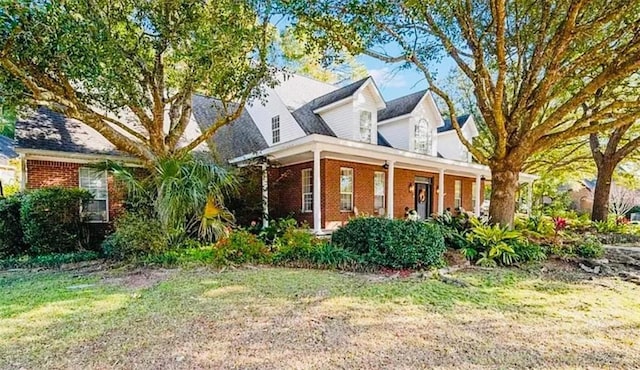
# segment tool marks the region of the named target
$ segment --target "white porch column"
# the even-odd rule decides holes
[[[266,162],[261,165],[262,173],[262,222],[264,228],[268,227],[269,223],[269,208],[268,185],[268,167]]]
[[[388,161],[388,174],[387,197],[387,205],[386,214],[389,219],[394,219],[394,175],[395,161]]]
[[[320,162],[320,157],[321,151],[316,147],[313,152],[313,209],[314,231],[317,235],[322,232],[321,217],[321,185]]]
[[[267,171],[267,164],[263,162],[262,167],[262,227],[269,227],[269,171]]]
[[[438,214],[444,214],[444,183],[445,179],[444,172],[445,174],[444,169],[440,169],[439,173],[438,188]]]
[[[531,216],[532,212],[533,196],[533,181],[530,181],[528,184],[528,189],[527,208],[527,215],[530,216]]]
[[[481,197],[481,189],[482,179],[480,174],[476,175],[475,185],[476,183],[475,190],[475,215],[479,217],[481,212],[481,206],[482,200],[480,199]]]

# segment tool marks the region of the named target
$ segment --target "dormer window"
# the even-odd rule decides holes
[[[275,144],[280,142],[280,119],[279,115],[272,117],[272,143]]]
[[[360,140],[366,142],[371,142],[372,134],[372,113],[369,111],[360,111]]]
[[[419,153],[426,154],[431,154],[432,150],[432,142],[433,140],[431,131],[428,122],[424,119],[420,119],[418,123],[415,125],[414,140],[414,150]]]

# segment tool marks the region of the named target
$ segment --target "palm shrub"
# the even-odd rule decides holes
[[[126,186],[129,197],[136,200],[136,204],[149,205],[151,217],[158,219],[162,230],[169,234],[184,234],[206,241],[214,241],[229,234],[229,226],[234,220],[233,216],[224,206],[224,199],[236,190],[237,184],[235,176],[227,170],[204,158],[197,158],[192,155],[182,155],[184,156],[160,158],[148,168],[149,172],[142,174],[119,163],[109,161],[95,166],[97,170],[109,170],[118,181]]]

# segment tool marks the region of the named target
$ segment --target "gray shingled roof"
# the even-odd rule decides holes
[[[220,128],[208,142],[209,146],[216,152],[220,160],[225,162],[230,159],[267,148],[268,144],[252,119],[246,109],[244,109],[241,116],[236,120],[231,123]],[[218,110],[216,107],[220,102],[216,99],[200,95],[194,95],[192,100],[193,112],[196,121],[202,130],[209,127],[216,121]]]
[[[450,119],[445,119],[444,121],[444,125],[437,128],[437,132],[440,133],[452,130],[454,129]],[[467,121],[470,116],[469,114],[464,114],[466,115],[459,116],[457,117],[457,121],[460,127],[462,128]]]
[[[14,143],[13,139],[0,135],[0,164],[7,165],[9,160],[17,157],[18,155],[14,149]]]
[[[401,116],[411,113],[415,109],[417,105],[424,96],[428,90],[423,90],[418,92],[408,95],[386,102],[386,108],[378,111],[378,121],[382,121]]]
[[[311,107],[313,111],[319,108],[339,101],[347,98],[353,95],[370,77],[368,77],[352,83],[315,99],[308,103]]]
[[[305,105],[292,112],[293,117],[298,123],[303,130],[307,135],[318,134],[335,137],[336,135],[328,125],[322,118],[322,117],[314,113],[312,108],[311,103]]]
[[[73,153],[119,155],[124,154],[116,150],[115,146],[93,129],[74,119],[68,119],[61,114],[44,107],[40,107],[36,110],[29,111],[16,121],[16,148],[48,150]]]
[[[312,111],[322,107],[339,101],[347,98],[355,93],[370,77],[367,77],[338,89],[315,99],[295,110],[291,113],[300,126],[307,135],[318,134],[335,137],[336,135],[324,120]]]

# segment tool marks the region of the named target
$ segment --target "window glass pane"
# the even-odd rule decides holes
[[[367,111],[362,111],[360,114],[360,135],[362,141],[370,142],[372,135],[372,116],[371,112]]]
[[[84,203],[82,207],[82,216],[85,221],[105,221],[108,219],[107,214],[107,204],[106,200],[91,200]]]
[[[455,180],[454,187],[454,206],[457,208],[461,207],[461,181],[459,180]]]
[[[340,187],[340,206],[341,210],[345,211],[349,211],[353,210],[353,170],[350,168],[341,168]]]
[[[349,192],[348,193],[352,192],[353,188],[353,179],[352,170],[350,169],[341,169],[341,174],[340,191],[343,193]]]
[[[415,151],[420,153],[427,154],[431,154],[432,142],[432,137],[428,122],[424,119],[422,119],[415,125],[414,134],[414,141]]]
[[[272,139],[273,143],[277,143],[280,142],[280,120],[279,115],[277,116],[272,117]]]
[[[302,212],[311,212],[313,209],[313,184],[312,169],[303,169],[302,172]]]

